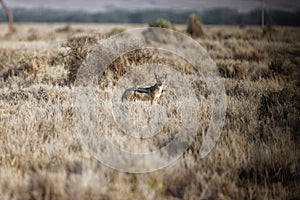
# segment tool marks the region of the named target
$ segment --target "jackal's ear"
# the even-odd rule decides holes
[[[162,77],[165,79],[167,78],[167,73]]]
[[[154,76],[156,80],[159,78],[157,74],[154,72]]]

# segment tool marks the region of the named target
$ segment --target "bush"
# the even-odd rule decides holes
[[[72,30],[72,28],[70,24],[66,24],[66,25],[60,28],[57,28],[55,31],[55,32],[60,33],[71,32]]]
[[[276,127],[289,127],[293,129],[294,139],[299,139],[299,114],[300,108],[299,101],[300,97],[297,91],[297,88],[283,88],[282,90],[276,91],[267,91],[261,96],[260,101],[260,105],[258,111],[258,116],[260,120],[265,121],[269,121],[273,122]]]
[[[202,25],[200,18],[200,17],[195,14],[192,14],[191,16],[190,14],[189,21],[187,29],[187,33],[188,33],[194,38],[204,37],[205,35],[203,30]]]
[[[116,27],[112,29],[107,33],[106,32],[106,36],[109,37],[111,36],[125,31],[125,29],[123,28],[118,28]]]
[[[169,29],[176,30],[176,28],[168,21],[164,19],[159,19],[154,22],[149,24],[149,27],[157,27]]]
[[[85,36],[80,36],[82,37],[78,37],[70,38],[64,45],[64,47],[68,48],[68,52],[66,57],[65,60],[65,65],[68,70],[68,76],[67,81],[69,85],[74,83],[75,79],[76,81],[77,72],[83,61],[91,50],[93,46],[97,43],[97,39],[95,37]]]
[[[276,35],[276,30],[273,24],[269,22],[264,28],[263,31],[263,37],[269,40],[274,40],[274,36]]]
[[[243,63],[239,61],[229,61],[223,60],[225,61],[219,62],[217,63],[217,67],[221,76],[225,78],[232,78],[241,79],[245,78],[248,72],[246,67],[244,67]]]

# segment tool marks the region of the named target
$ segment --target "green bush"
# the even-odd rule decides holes
[[[116,28],[112,28],[107,34],[106,32],[106,36],[110,37],[111,36],[125,31],[125,29],[123,28],[114,27]]]
[[[169,29],[175,30],[175,27],[168,21],[164,19],[159,19],[154,22],[149,24],[149,27],[157,27]]]

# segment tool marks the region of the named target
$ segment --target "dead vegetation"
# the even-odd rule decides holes
[[[210,116],[208,94],[204,84],[196,85],[201,91],[195,95],[201,100],[201,126],[198,134],[192,145],[178,161],[169,167],[155,172],[144,174],[129,174],[118,172],[102,165],[85,150],[76,134],[73,118],[71,89],[67,85],[71,86],[75,79],[79,67],[92,48],[102,37],[91,36],[87,33],[81,36],[69,37],[69,30],[55,32],[68,38],[60,49],[42,51],[41,49],[30,48],[26,49],[15,47],[18,36],[12,36],[9,40],[11,47],[4,46],[7,39],[1,38],[2,45],[0,49],[0,111],[1,115],[0,126],[0,194],[3,199],[121,199],[237,199],[296,199],[300,197],[299,178],[300,107],[299,102],[299,29],[285,27],[276,27],[276,33],[271,40],[262,37],[259,27],[204,27],[207,38],[198,40],[207,50],[216,63],[224,80],[227,97],[227,109],[225,125],[220,140],[212,152],[205,159],[199,159],[198,155],[202,140],[208,126],[207,120]],[[177,57],[166,56],[165,52],[157,52],[145,49],[128,52],[113,62],[103,74],[99,90],[116,83],[121,76],[142,63],[157,63],[170,65],[180,72],[189,74],[193,73],[193,67]],[[52,41],[39,41],[47,37],[39,31],[37,41],[31,40],[26,35],[19,41],[26,41],[28,45],[37,42],[51,43]]]
[[[204,30],[203,30],[201,22],[200,17],[195,14],[193,14],[189,16],[188,26],[186,31],[194,38],[203,38],[205,35]]]
[[[73,83],[76,79],[77,72],[83,61],[86,57],[87,55],[97,43],[97,39],[95,37],[89,36],[80,36],[82,37],[78,37],[70,38],[63,46],[67,48],[67,52],[66,56],[65,63],[64,63],[67,69],[68,73],[67,82],[69,85]]]

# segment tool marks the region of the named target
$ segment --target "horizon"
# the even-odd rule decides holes
[[[13,9],[39,9],[60,10],[80,12],[87,12],[91,13],[100,12],[107,12],[117,10],[132,11],[155,10],[163,10],[186,11],[195,11],[202,12],[207,10],[211,10],[221,8],[227,8],[237,10],[238,12],[245,13],[262,8],[261,7],[261,0],[228,0],[224,1],[216,0],[188,0],[184,1],[180,0],[105,0],[100,1],[94,0],[88,0],[84,2],[77,0],[68,0],[64,1],[52,0],[43,1],[39,0],[29,0],[25,1],[19,0],[13,0],[9,1],[6,1],[7,5]],[[300,10],[300,2],[296,0],[287,1],[279,0],[265,0],[265,10],[278,10],[293,11]],[[169,5],[171,1],[173,1],[172,6]]]
[[[153,11],[163,11],[177,13],[186,13],[190,12],[191,13],[195,12],[196,13],[204,13],[212,11],[225,10],[235,11],[240,14],[248,14],[255,11],[259,11],[262,9],[260,8],[254,8],[250,10],[245,11],[241,11],[235,8],[229,7],[216,7],[200,10],[181,10],[162,8],[140,9],[132,10],[122,9],[102,10],[95,11],[79,10],[75,10],[60,8],[56,8],[36,7],[32,8],[20,7],[9,7],[14,11],[45,11],[73,13],[75,12],[91,14],[104,13],[102,14],[110,13],[115,11],[117,12],[118,11],[127,13],[131,13]],[[269,12],[278,11],[293,13],[300,12],[300,8],[296,9],[285,9],[276,8],[272,9],[265,9],[265,12]],[[0,12],[3,11],[0,7]]]

